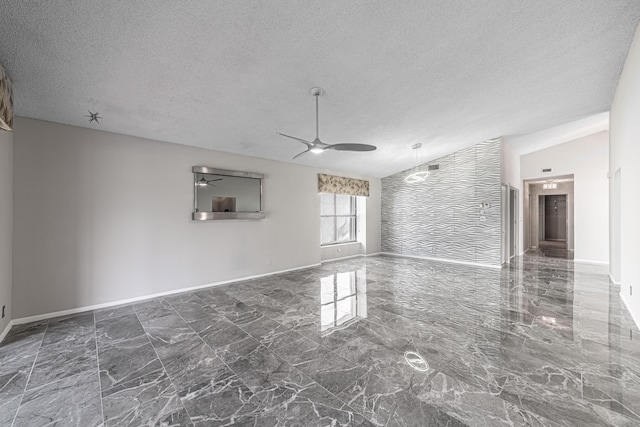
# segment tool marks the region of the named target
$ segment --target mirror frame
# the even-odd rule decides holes
[[[264,174],[249,172],[220,169],[203,166],[193,166],[192,171],[194,178],[194,198],[193,205],[192,220],[197,221],[226,220],[257,220],[265,218],[265,214],[262,210],[263,188],[263,184]],[[197,211],[197,197],[198,191],[197,178],[197,174],[202,174],[219,175],[244,178],[256,179],[260,179],[260,211],[254,212],[207,212]]]

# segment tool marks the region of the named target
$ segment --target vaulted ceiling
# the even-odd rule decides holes
[[[310,140],[315,137],[314,103],[308,89],[318,85],[326,90],[320,101],[320,136],[325,143],[364,143],[376,145],[379,150],[365,153],[329,152],[303,155],[295,163],[382,177],[415,165],[414,143],[422,143],[421,162],[501,135],[519,142],[521,152],[529,150],[526,136],[607,112],[640,14],[638,0],[414,1],[170,1],[60,0],[56,1],[2,1],[0,17],[0,60],[14,81],[15,115],[289,162],[304,145],[277,135],[276,131]],[[100,123],[88,123],[87,110],[100,112]]]

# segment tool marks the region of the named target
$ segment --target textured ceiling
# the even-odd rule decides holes
[[[325,143],[365,143],[377,145],[379,150],[367,153],[330,152],[304,155],[294,162],[298,163],[382,177],[415,165],[411,144],[421,141],[420,160],[425,161],[496,136],[516,138],[607,111],[634,31],[640,18],[639,0],[418,1],[191,1],[0,1],[0,60],[14,80],[15,111],[17,115],[178,143],[286,161],[304,148],[300,143],[275,135],[277,131],[307,139],[314,138],[314,103],[308,92],[313,85],[323,87],[327,94],[320,99],[320,135]],[[88,110],[98,111],[104,119],[90,124],[85,116]]]

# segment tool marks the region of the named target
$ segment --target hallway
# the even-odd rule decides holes
[[[463,426],[533,425],[537,426],[638,425],[640,421],[640,334],[620,301],[618,287],[609,284],[606,268],[528,253],[501,270],[404,258],[380,256],[326,263],[321,266],[134,304],[14,327],[0,349],[0,425],[43,425],[56,420],[59,425],[238,425],[281,426],[285,425],[394,426]]]

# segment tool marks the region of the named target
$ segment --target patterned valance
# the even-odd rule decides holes
[[[9,77],[2,66],[0,64],[0,129],[8,131],[12,131],[13,121],[13,108],[12,85],[11,81]]]
[[[324,174],[318,174],[318,191],[323,193],[344,194],[358,196],[369,196],[369,181],[349,178]]]

